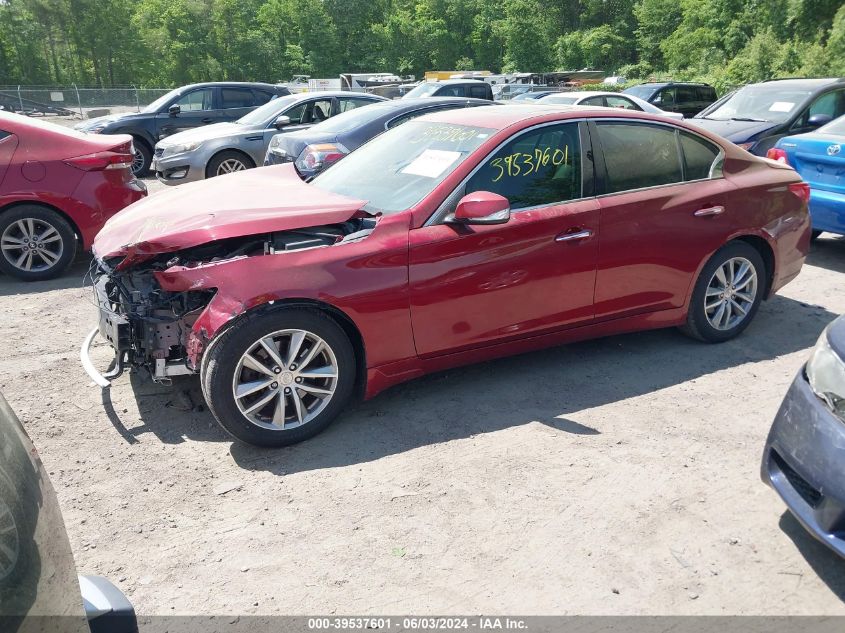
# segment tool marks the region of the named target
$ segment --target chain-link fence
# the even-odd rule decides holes
[[[106,88],[94,87],[83,87],[72,84],[63,86],[42,86],[0,85],[0,109],[22,113],[33,116],[60,116],[76,118],[88,118],[121,112],[137,112],[171,90],[167,88],[139,88],[128,86]]]

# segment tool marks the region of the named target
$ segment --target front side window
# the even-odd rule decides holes
[[[180,107],[181,112],[202,111],[213,109],[212,103],[213,93],[212,88],[205,88],[192,91],[184,95],[174,104]]]
[[[304,102],[283,113],[290,118],[292,124],[312,124],[321,122],[330,118],[331,108],[331,99],[323,99]]]
[[[682,166],[674,129],[650,124],[611,122],[598,122],[597,126],[599,139],[601,144],[608,176],[607,193],[613,193],[680,182],[683,180]]]
[[[600,96],[593,97],[587,98],[580,102],[579,105],[598,106],[604,107],[604,97]]]
[[[232,88],[221,88],[222,106],[225,109],[253,107],[253,105],[256,105],[252,91],[250,89]]]
[[[721,154],[721,149],[700,137],[684,132],[680,132],[680,139],[685,165],[685,180],[697,180],[706,179],[714,176],[713,171],[714,164]]]
[[[481,127],[414,120],[377,136],[316,177],[310,184],[320,189],[367,201],[362,209],[375,213],[380,212],[390,214],[411,208],[427,196],[472,153],[496,131]]]
[[[463,86],[457,85],[451,86],[443,86],[436,94],[437,96],[446,97],[459,97],[464,96],[464,90]]]
[[[656,105],[660,105],[661,107],[670,106],[675,104],[675,95],[674,88],[665,88],[659,91],[657,98],[652,102]]]
[[[510,141],[494,153],[466,183],[465,194],[480,191],[488,191],[501,195],[509,200],[512,210],[541,205],[564,202],[582,197],[581,159],[579,129],[578,122],[572,122],[541,127],[527,132]]]
[[[845,91],[841,90],[837,90],[822,95],[815,99],[810,106],[794,124],[793,128],[803,127],[809,125],[809,117],[820,114],[830,116],[833,120],[845,114]]]
[[[641,108],[629,99],[619,96],[607,96],[606,100],[608,107],[619,108],[631,110],[641,111]]]

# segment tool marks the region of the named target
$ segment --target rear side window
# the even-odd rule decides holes
[[[252,90],[248,89],[234,88],[222,88],[221,92],[222,98],[222,105],[223,109],[252,107],[256,105]]]
[[[702,86],[697,88],[698,95],[698,99],[702,101],[712,102],[716,100],[716,94],[715,89],[709,86]]]
[[[509,200],[512,210],[541,205],[564,202],[582,197],[581,163],[579,129],[577,123],[567,123],[539,128],[525,133],[512,140],[492,155],[468,181],[465,190],[466,194],[478,191],[489,191],[503,196]]]
[[[479,98],[484,99],[489,97],[489,95],[487,86],[480,86],[471,86],[470,91],[470,97],[475,98]]]
[[[12,133],[1,130],[0,131],[0,141],[11,135],[11,134]]]
[[[691,86],[677,86],[677,101],[680,103],[687,103],[692,102],[697,100],[697,91],[695,87]]]
[[[607,193],[613,193],[681,182],[683,178],[682,166],[674,129],[655,125],[635,123],[599,122],[597,126],[608,175]]]
[[[253,90],[254,105],[262,105],[266,103],[277,96],[277,95],[267,92],[260,90]]]
[[[686,180],[699,180],[709,178],[713,176],[711,172],[713,165],[721,153],[720,149],[713,144],[701,138],[681,131],[680,140],[684,158]]]

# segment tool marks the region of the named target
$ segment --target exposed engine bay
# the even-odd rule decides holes
[[[333,246],[365,239],[376,226],[377,217],[355,217],[342,223],[226,239],[179,251],[156,255],[125,270],[120,269],[121,257],[96,259],[91,270],[95,299],[100,310],[99,334],[109,342],[115,350],[114,366],[104,376],[111,379],[121,374],[126,367],[144,367],[157,382],[170,382],[170,376],[195,373],[199,368],[191,365],[186,350],[192,327],[217,291],[206,288],[180,292],[170,292],[162,289],[154,274],[175,267],[193,268],[254,256],[282,256],[289,252]]]

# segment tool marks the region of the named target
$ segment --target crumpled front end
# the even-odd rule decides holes
[[[224,282],[230,286],[238,280],[231,280],[231,264],[254,258],[293,255],[292,251],[302,251],[358,241],[368,236],[376,225],[378,218],[362,215],[334,224],[225,239],[173,252],[161,253],[127,265],[128,255],[96,256],[91,273],[94,297],[99,310],[99,323],[83,345],[81,359],[87,373],[104,388],[127,367],[147,369],[155,381],[168,382],[172,376],[197,373],[205,348],[222,326],[251,307],[217,292],[217,284]],[[114,365],[107,373],[99,374],[88,356],[88,349],[97,335],[109,342],[115,353]],[[275,299],[256,297],[255,302]]]

